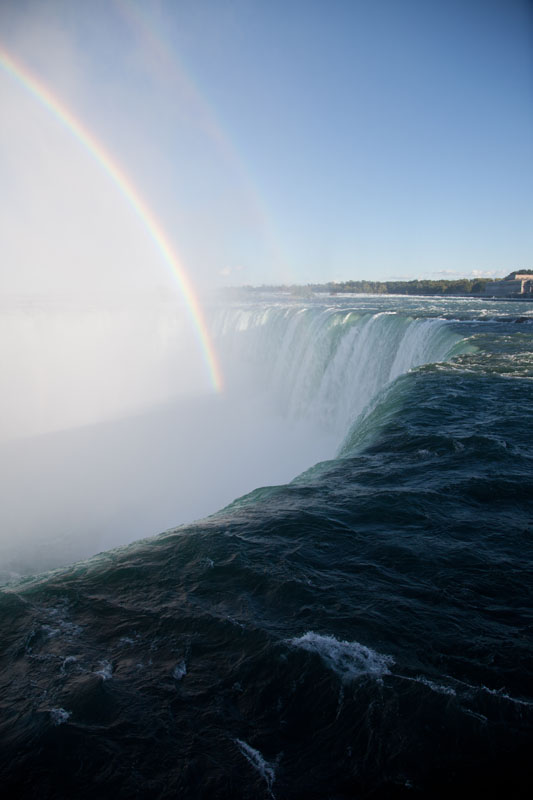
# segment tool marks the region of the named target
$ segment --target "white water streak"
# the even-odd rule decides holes
[[[253,748],[243,740],[235,739],[235,741],[243,755],[252,766],[260,775],[265,782],[270,795],[274,798],[272,787],[275,780],[275,770],[272,764],[265,759],[259,751]]]
[[[350,642],[339,640],[331,635],[323,635],[310,631],[300,637],[289,640],[290,645],[319,655],[325,665],[339,675],[344,682],[347,682],[368,675],[379,678],[390,673],[389,666],[395,663],[392,656],[379,653],[355,641]]]

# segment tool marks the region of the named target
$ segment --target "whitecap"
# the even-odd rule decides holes
[[[412,677],[397,675],[400,679],[422,684],[433,691],[440,694],[452,696],[456,696],[456,690],[452,687],[437,683],[422,676]]]
[[[273,798],[272,786],[275,780],[275,767],[263,757],[261,753],[242,740],[236,739],[234,740],[241,752],[254,769],[261,775],[267,786],[269,793]]]
[[[63,661],[60,670],[61,674],[65,675],[68,668],[74,664],[77,663],[78,660],[76,656],[68,656],[63,659]]]
[[[491,695],[499,697],[516,705],[529,706],[529,707],[533,706],[533,702],[513,697],[504,691],[504,689],[491,689],[483,685],[482,684],[481,690]]]
[[[50,716],[53,724],[57,726],[63,724],[68,721],[72,713],[62,708],[54,708],[49,710]]]
[[[105,681],[111,679],[113,672],[113,668],[111,663],[107,660],[103,660],[99,662],[100,668],[99,670],[95,670],[95,674],[100,676]]]
[[[60,634],[60,628],[55,628],[46,624],[42,624],[41,629],[42,633],[49,638],[54,638]]]
[[[178,681],[182,679],[187,673],[186,661],[182,659],[175,667],[172,674],[174,679]]]
[[[490,695],[520,706],[533,707],[533,700],[527,700],[514,697],[507,693],[503,687],[499,689],[492,689],[484,685],[474,685],[461,681],[456,681],[467,688],[468,692],[465,692],[465,694],[472,696],[471,692],[477,693],[478,692],[484,692]]]
[[[59,624],[60,625],[61,633],[68,636],[76,636],[80,634],[82,630],[80,626],[74,623],[62,620],[61,620]]]
[[[349,681],[365,675],[370,675],[378,677],[390,673],[389,666],[394,664],[394,659],[389,655],[379,653],[355,641],[351,642],[338,640],[333,635],[321,635],[310,631],[302,636],[288,641],[290,645],[318,654],[327,666],[339,675],[343,681]]]
[[[483,723],[487,723],[488,719],[486,716],[480,713],[467,708],[462,708],[463,712],[466,714]]]

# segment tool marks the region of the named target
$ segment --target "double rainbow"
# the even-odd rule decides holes
[[[186,303],[209,375],[210,381],[215,391],[220,392],[223,384],[221,372],[201,307],[197,298],[192,284],[177,254],[173,249],[164,232],[154,215],[133,184],[116,162],[98,141],[54,95],[25,68],[16,62],[4,49],[0,47],[0,66],[26,89],[68,129],[89,152],[112,180],[138,216],[156,245],[165,263],[171,270]]]

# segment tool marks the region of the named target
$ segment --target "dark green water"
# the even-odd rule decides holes
[[[304,306],[280,300],[231,309],[219,317],[219,334],[228,351],[257,370],[287,418],[310,420],[338,438],[339,456],[314,466],[288,485],[260,488],[206,520],[5,589],[0,600],[2,647],[2,786],[18,798],[355,798],[448,797],[459,789],[508,797],[529,797],[533,712],[533,460],[531,450],[533,407],[533,311],[530,304],[384,298],[331,298]]]

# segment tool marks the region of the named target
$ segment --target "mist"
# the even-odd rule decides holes
[[[0,569],[3,580],[52,568],[210,514],[257,486],[286,482],[317,460],[333,454],[332,438],[312,430],[312,425],[290,420],[275,408],[274,398],[254,379],[254,370],[218,345],[225,379],[224,391],[217,394],[209,383],[196,339],[179,303],[146,295],[128,303],[73,307],[40,303],[2,310],[1,367],[4,384],[10,390],[2,395],[0,511]]]
[[[223,393],[214,391],[198,330],[176,280],[147,227],[106,171],[61,120],[9,73],[0,69],[3,122],[1,127],[0,258],[0,581],[41,572],[210,514],[254,487],[289,480],[324,453],[323,442],[280,416],[241,367],[225,354]],[[253,233],[258,224],[233,163],[198,98],[176,66],[162,61],[120,17],[127,7],[96,7],[94,19],[79,7],[76,16],[66,17],[63,2],[19,8],[8,3],[2,9],[3,45],[71,110],[118,161],[167,235],[176,257],[198,292],[236,273],[244,278],[242,263],[224,260],[228,216],[240,215]],[[205,177],[227,176],[224,201],[207,195]],[[79,26],[102,61],[88,59],[85,49],[75,46]],[[109,34],[105,16],[121,21],[121,39]],[[172,138],[175,165],[169,173],[164,148]],[[116,70],[101,80],[104,63],[112,55]],[[191,161],[189,141],[195,140],[195,159]],[[254,249],[261,251],[261,238],[253,237]]]
[[[10,581],[69,563],[213,513],[237,497],[261,485],[285,482],[330,451],[321,438],[281,417],[242,364],[214,342],[217,357],[223,364],[224,392],[215,392],[197,329],[176,282],[147,233],[112,184],[70,137],[25,97],[13,99],[10,130],[3,130],[4,150],[11,153],[12,188],[2,214],[2,295],[0,306],[0,581]],[[206,308],[208,318],[217,310]]]

